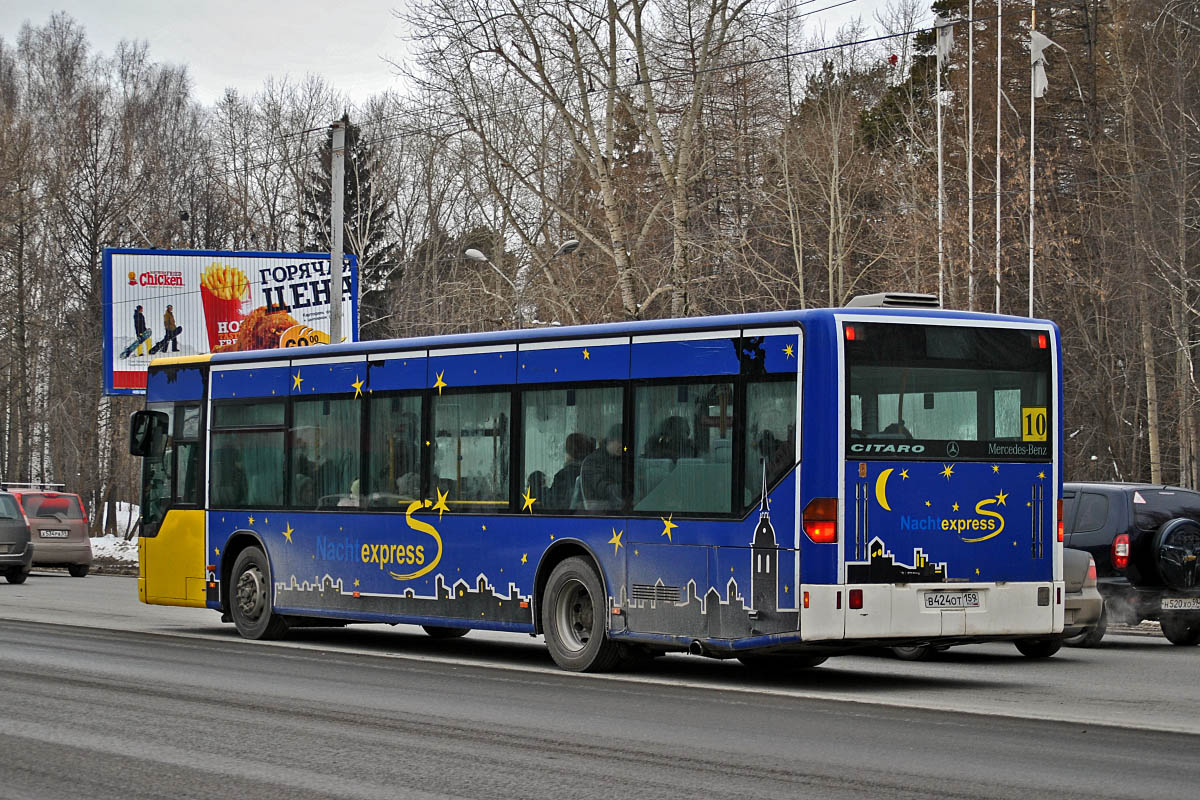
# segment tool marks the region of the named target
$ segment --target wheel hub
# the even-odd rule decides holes
[[[556,613],[557,626],[562,638],[562,644],[567,650],[577,651],[584,650],[591,638],[594,621],[593,604],[590,594],[582,582],[572,579],[558,595]]]
[[[251,621],[256,620],[260,617],[266,602],[266,596],[264,576],[258,568],[253,566],[242,572],[238,579],[236,587],[236,598],[239,610],[244,618]]]

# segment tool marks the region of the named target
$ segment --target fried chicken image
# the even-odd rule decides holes
[[[259,306],[243,319],[235,343],[217,347],[213,352],[229,352],[273,348],[278,347],[281,334],[289,328],[298,324],[287,311],[282,310],[268,311],[265,306]]]

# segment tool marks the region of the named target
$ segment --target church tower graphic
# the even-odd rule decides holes
[[[755,529],[752,545],[752,574],[750,598],[753,610],[760,612],[778,610],[778,586],[777,582],[778,562],[778,549],[776,537],[770,518],[767,505],[764,501],[758,524]]]

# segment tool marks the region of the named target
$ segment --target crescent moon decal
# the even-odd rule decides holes
[[[894,468],[889,468],[882,471],[877,479],[875,487],[875,493],[877,501],[882,508],[887,511],[891,511],[886,495],[886,483]]]

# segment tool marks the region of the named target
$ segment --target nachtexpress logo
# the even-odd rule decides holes
[[[1003,492],[997,495],[982,499],[974,507],[974,515],[950,516],[901,514],[899,519],[901,531],[942,532],[957,534],[964,542],[973,543],[985,541],[1000,535],[1005,527],[1005,517],[993,506],[1004,506],[1008,495]],[[956,502],[952,508],[957,512],[959,508]]]

